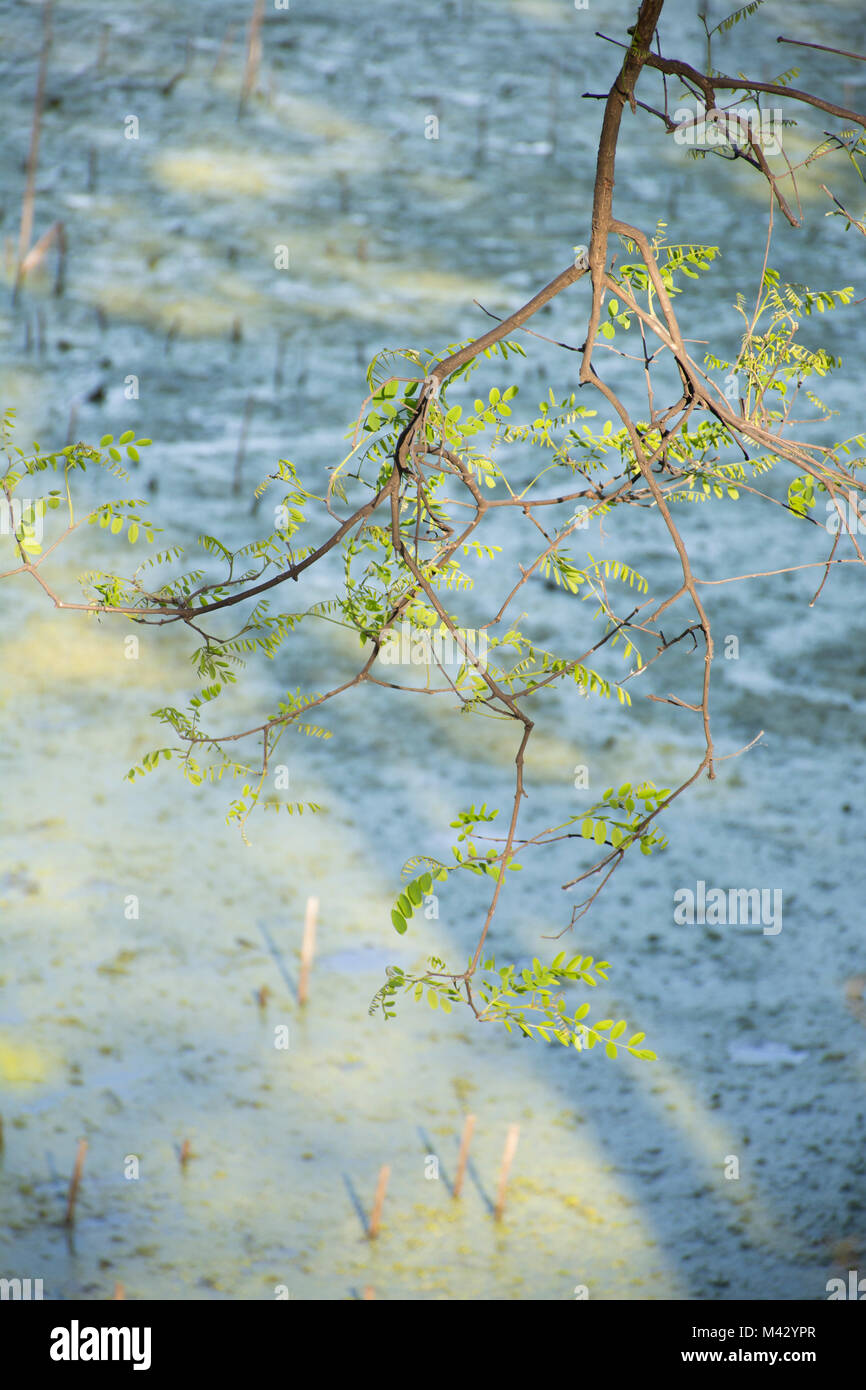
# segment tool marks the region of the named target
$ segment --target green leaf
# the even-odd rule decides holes
[[[396,909],[392,909],[391,914],[391,919],[395,929],[401,935],[407,931],[407,921]]]

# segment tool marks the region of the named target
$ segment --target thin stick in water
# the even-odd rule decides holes
[[[519,1137],[519,1125],[513,1123],[509,1128],[507,1134],[500,1167],[497,1196],[495,1211],[495,1220],[500,1221],[503,1216],[508,1179],[511,1166],[517,1149]]]
[[[53,244],[56,244],[58,257],[57,269],[55,277],[54,292],[56,297],[62,296],[65,275],[66,238],[64,224],[58,220],[33,244],[21,260],[18,270],[19,282],[40,265]]]
[[[261,31],[264,14],[264,0],[254,0],[253,11],[248,29],[246,59],[238,116],[242,115],[247,101],[257,82],[262,50]]]
[[[298,990],[298,1001],[300,1005],[304,1005],[308,1002],[309,992],[309,978],[314,956],[319,901],[317,897],[310,896],[307,901],[303,940],[302,941],[300,974]]]
[[[466,1116],[461,1140],[454,1186],[452,1195],[454,1199],[458,1199],[461,1193],[476,1117],[470,1114]]]
[[[43,0],[43,40],[40,55],[26,174],[25,190],[22,200],[18,255],[18,265],[13,294],[16,298],[25,274],[23,264],[31,243],[34,213],[36,171],[44,101],[46,75],[48,58],[52,40],[52,30],[51,21],[53,0]]]
[[[216,76],[222,64],[226,50],[230,46],[235,34],[235,26],[229,25],[218,50],[217,57],[212,72],[212,76]]]
[[[283,383],[283,360],[286,342],[286,333],[282,331],[278,333],[277,344],[277,348],[274,372],[274,389],[277,390],[281,388]]]
[[[86,1139],[79,1139],[74,1168],[68,1191],[67,1204],[64,1224],[69,1225],[73,1224],[77,1196],[82,1174],[84,1160],[88,1146]]]
[[[379,1173],[373,1207],[367,1234],[370,1240],[377,1238],[379,1231],[383,1206],[390,1174],[390,1166],[386,1164],[382,1166]]]
[[[243,418],[240,432],[236,456],[232,489],[233,494],[236,495],[241,491],[243,462],[245,458],[247,435],[255,404],[255,398],[251,395],[246,398]]]

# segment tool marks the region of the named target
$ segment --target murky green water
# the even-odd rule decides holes
[[[810,609],[808,576],[714,591],[715,631],[740,636],[740,660],[718,663],[715,727],[725,753],[766,731],[762,745],[672,810],[666,859],[624,868],[574,943],[612,961],[609,1009],[639,1021],[661,1057],[652,1067],[530,1046],[408,1005],[388,1026],[366,1014],[387,962],[413,965],[432,952],[459,960],[474,940],[479,899],[442,892],[440,916],[396,939],[387,916],[404,859],[448,850],[448,821],[469,801],[502,804],[514,749],[500,725],[476,729],[434,707],[425,720],[387,691],[363,691],[332,718],[328,744],[298,739],[288,753],[293,798],[324,803],[328,815],[252,822],[249,847],[222,822],[228,794],[195,790],[165,774],[131,787],[122,774],[158,738],[149,711],[189,690],[189,646],[178,633],[143,633],[138,661],[124,658],[124,628],[54,612],[34,587],[3,585],[1,613],[0,1111],[4,1122],[0,1274],[43,1279],[46,1298],[107,1298],[120,1280],[128,1297],[270,1299],[281,1284],[295,1297],[570,1299],[585,1284],[592,1298],[823,1298],[825,1281],[864,1251],[863,1132],[866,1032],[845,1007],[844,982],[866,970],[862,925],[863,627],[860,580],[847,572]],[[239,542],[252,536],[247,497],[280,455],[320,483],[364,394],[363,365],[379,347],[453,342],[486,326],[472,299],[503,313],[562,268],[587,233],[600,106],[577,99],[610,79],[613,59],[590,36],[624,31],[631,6],[546,0],[441,3],[409,23],[403,5],[301,4],[267,15],[261,90],[237,121],[246,6],[64,3],[57,5],[37,191],[36,232],[62,216],[70,244],[65,298],[53,300],[48,270],[0,313],[0,400],[17,405],[23,439],[55,444],[133,428],[156,441],[134,479],[169,539],[191,544],[201,530]],[[727,299],[755,283],[763,253],[764,190],[719,162],[694,165],[652,128],[627,118],[617,181],[618,213],[650,228],[662,217],[678,240],[718,239],[727,253],[711,273]],[[634,774],[668,780],[700,758],[694,729],[649,705],[634,717],[587,701],[543,708],[529,767],[532,812],[548,824],[581,808],[572,768],[589,765],[592,792]],[[15,242],[39,39],[38,9],[3,5],[3,236]],[[807,228],[779,231],[774,261],[789,276],[824,288],[861,282],[858,243],[823,216],[823,165],[800,181]],[[496,922],[496,953],[531,957],[568,920],[574,861],[565,852],[526,868]],[[783,887],[783,932],[675,927],[670,918],[673,889],[698,880]],[[322,687],[357,658],[333,631],[304,632],[221,713],[227,726],[268,709],[286,686]],[[787,562],[791,532],[770,509],[718,531],[700,513],[683,524],[706,572],[737,573]],[[863,19],[853,2],[825,14],[803,4],[773,6],[725,52],[728,69],[753,68],[756,37],[785,32],[861,49]],[[820,323],[821,341],[853,365],[825,394],[843,417],[833,436],[861,429],[862,317]],[[595,551],[671,576],[664,539],[642,516],[627,517]],[[306,1011],[293,998],[307,895],[321,899],[318,954]],[[55,580],[70,598],[80,569],[117,553],[91,531],[56,560]],[[573,360],[537,344],[519,382],[528,401],[546,372],[563,391],[574,387]],[[499,1157],[509,1123],[522,1127],[503,1224],[491,1220]],[[580,285],[537,324],[557,339],[579,333],[587,295]],[[466,1112],[478,1116],[470,1174],[459,1204],[448,1195]],[[74,1235],[61,1225],[78,1138],[89,1140]],[[575,632],[575,607],[538,586],[552,641]],[[379,1241],[362,1237],[381,1164],[392,1168]],[[230,490],[241,419],[252,396],[242,507]],[[801,83],[829,91],[835,70],[814,57]],[[695,36],[692,7],[676,4],[665,32]],[[328,592],[319,573],[298,585],[297,607]],[[695,338],[708,335],[698,297],[683,318]],[[691,668],[679,653],[667,676],[678,690]],[[855,72],[841,98],[856,106],[865,88]],[[832,186],[857,201],[859,186],[840,173]],[[289,272],[274,271],[274,246],[289,247]],[[726,1156],[740,1157],[740,1181],[724,1180]],[[429,115],[439,118],[439,141],[424,140]],[[733,314],[717,347],[734,345]]]

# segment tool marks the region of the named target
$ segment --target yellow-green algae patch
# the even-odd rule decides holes
[[[11,1034],[5,1032],[0,1035],[0,1079],[8,1083],[36,1084],[45,1082],[53,1077],[57,1070],[57,1060],[47,1053]]]

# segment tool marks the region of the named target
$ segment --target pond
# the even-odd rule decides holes
[[[323,805],[322,814],[251,820],[248,845],[225,819],[231,787],[191,788],[168,768],[132,785],[123,776],[161,738],[150,712],[192,690],[191,641],[174,629],[143,631],[137,660],[126,659],[124,625],[55,611],[37,587],[7,580],[0,609],[0,825],[0,1111],[3,1121],[0,1275],[42,1279],[47,1297],[212,1299],[566,1299],[815,1299],[865,1251],[863,1131],[866,1031],[853,1003],[866,962],[862,925],[863,607],[858,573],[835,574],[814,608],[809,571],[711,591],[715,631],[738,636],[738,659],[717,661],[713,711],[720,752],[760,741],[670,808],[664,857],[627,863],[567,943],[612,963],[604,1007],[642,1028],[660,1060],[641,1064],[522,1041],[406,1001],[394,1022],[367,1015],[388,964],[410,968],[432,954],[459,962],[474,945],[483,892],[442,887],[437,912],[396,937],[389,915],[409,855],[449,853],[449,822],[468,804],[506,805],[516,749],[508,726],[459,720],[433,700],[423,712],[389,690],[357,690],[327,723],[334,737],[286,746],[292,799]],[[259,82],[239,114],[248,6],[63,0],[55,6],[36,194],[36,232],[62,219],[68,247],[64,296],[53,298],[50,263],[0,309],[0,402],[18,408],[18,442],[56,445],[131,429],[154,440],[132,473],[132,494],[148,498],[160,545],[183,543],[194,566],[201,532],[241,545],[266,529],[252,490],[282,456],[320,489],[366,393],[364,367],[381,347],[446,347],[483,329],[521,303],[587,243],[600,102],[580,98],[612,81],[616,53],[594,34],[623,35],[632,5],[564,0],[454,0],[412,16],[395,0],[267,6]],[[650,120],[625,115],[617,169],[616,212],[651,232],[662,219],[674,241],[716,241],[724,253],[708,273],[712,325],[693,288],[682,324],[724,356],[738,345],[735,293],[754,295],[766,247],[765,185],[722,159],[694,161]],[[671,785],[701,758],[699,730],[667,706],[553,698],[540,708],[527,771],[532,822],[552,825],[628,775]],[[803,171],[801,231],[776,220],[771,265],[814,288],[862,287],[860,245],[828,211],[822,181],[860,210],[862,185],[837,162]],[[726,40],[724,65],[768,78],[797,62],[811,91],[835,90],[835,60],[774,46],[777,33],[863,48],[863,14],[853,0],[829,12],[773,3]],[[41,35],[38,7],[7,8],[1,89],[3,234],[15,247]],[[527,864],[494,922],[496,958],[526,964],[569,921],[576,857],[564,847]],[[259,721],[288,688],[320,689],[355,669],[358,646],[324,623],[257,667],[221,713],[224,727]],[[759,506],[687,516],[683,530],[708,575],[741,574],[790,564],[792,517]],[[862,429],[863,316],[854,309],[822,317],[815,339],[848,364],[821,392],[840,415],[814,437],[839,439]],[[784,890],[783,928],[674,921],[674,892],[699,884]],[[677,570],[657,517],[633,512],[588,542],[602,559],[626,556],[663,591]],[[577,357],[527,337],[528,358],[513,369],[522,405],[575,388]],[[56,588],[75,601],[81,570],[113,564],[123,541],[91,529],[55,555]],[[538,585],[531,596],[552,643],[566,643],[588,621],[568,594]],[[589,297],[583,280],[535,323],[548,338],[579,342]],[[696,7],[682,0],[665,7],[666,46],[701,56]],[[321,903],[309,1003],[297,1005],[298,958],[308,897]],[[520,1126],[503,1221],[492,1220],[500,1158],[510,1125]],[[308,573],[290,600],[299,609],[327,596],[339,572]],[[477,1117],[465,1189],[450,1195],[466,1114]],[[73,1228],[62,1221],[78,1140],[88,1141]],[[823,126],[798,110],[785,149],[805,152]],[[378,1173],[391,1171],[378,1240],[365,1239]],[[668,676],[679,691],[698,659],[676,650]],[[863,74],[854,72],[839,100],[863,101]],[[795,554],[818,560],[827,552],[810,533]],[[523,545],[509,517],[499,542]],[[87,478],[94,505],[108,483]],[[478,375],[501,385],[502,363]]]

